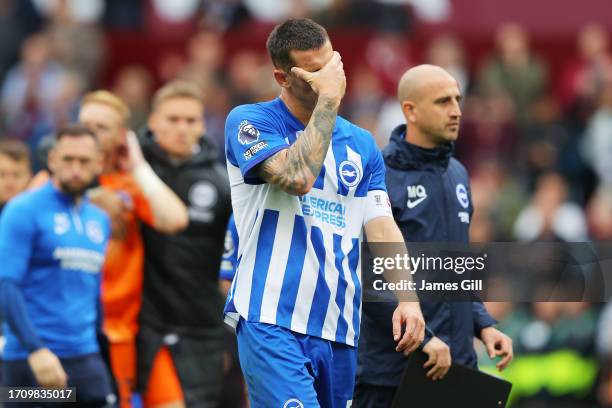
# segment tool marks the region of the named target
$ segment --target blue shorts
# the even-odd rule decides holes
[[[76,387],[77,403],[54,404],[53,406],[84,407],[89,407],[93,408],[110,406],[116,398],[113,394],[110,377],[101,356],[95,353],[72,358],[59,358],[68,377],[68,387]],[[10,387],[34,387],[39,386],[26,360],[5,360],[3,364],[4,379],[3,385]],[[39,406],[39,404],[19,403],[5,403],[6,408],[16,407],[21,408]]]
[[[248,388],[249,397],[252,408],[313,408],[317,407],[330,408],[346,408],[351,406],[356,374],[356,349],[350,346],[307,335],[296,333],[279,326],[262,323],[248,322],[241,319],[237,328],[238,349],[241,366]]]

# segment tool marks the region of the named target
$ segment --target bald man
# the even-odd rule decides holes
[[[398,86],[398,97],[406,121],[392,132],[390,142],[383,152],[386,169],[386,183],[395,219],[406,242],[447,242],[468,243],[470,219],[473,211],[467,171],[452,155],[454,144],[458,136],[461,116],[460,104],[461,96],[456,80],[442,68],[431,65],[421,65],[408,70],[402,77]],[[472,341],[475,336],[483,341],[491,358],[502,356],[497,366],[501,371],[512,359],[511,339],[493,327],[496,322],[487,312],[482,302],[466,302],[422,301],[421,306],[428,329],[422,348],[429,358],[426,364],[428,377],[435,381],[445,377],[452,362],[475,368],[478,363]],[[358,374],[354,403],[355,407],[382,408],[391,406],[396,389],[400,382],[407,360],[404,354],[396,352],[394,343],[388,334],[388,322],[394,307],[392,303],[364,302],[358,360]]]

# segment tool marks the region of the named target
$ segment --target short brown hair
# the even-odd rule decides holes
[[[28,164],[30,161],[30,152],[26,144],[21,141],[12,139],[6,139],[4,140],[0,140],[0,155],[4,155],[8,157],[14,161],[26,161]]]
[[[197,101],[204,105],[204,95],[202,89],[196,83],[184,80],[173,80],[160,88],[156,91],[153,97],[152,108],[154,110],[163,102],[169,99],[176,98],[189,98]]]
[[[114,94],[106,90],[97,90],[86,94],[83,98],[81,102],[81,106],[82,106],[88,103],[97,103],[102,104],[108,106],[116,111],[121,117],[124,125],[127,125],[131,115],[130,109],[127,105],[121,98]]]
[[[327,31],[320,25],[311,19],[303,18],[290,19],[276,26],[270,34],[267,40],[267,48],[273,64],[277,68],[289,71],[295,64],[290,54],[291,50],[303,51],[320,49],[329,39]]]
[[[55,143],[59,142],[62,139],[68,137],[80,137],[84,136],[91,137],[94,141],[97,147],[100,148],[99,141],[95,133],[86,126],[82,124],[69,124],[59,129],[55,135]]]

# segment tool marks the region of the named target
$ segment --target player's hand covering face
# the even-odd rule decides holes
[[[328,41],[321,48],[312,50],[301,51],[291,50],[291,55],[295,65],[287,76],[290,86],[290,90],[294,97],[300,101],[304,107],[313,109],[316,104],[319,97],[325,97],[337,101],[341,100],[344,95],[346,87],[346,79],[341,58],[339,53],[334,51],[330,42]]]

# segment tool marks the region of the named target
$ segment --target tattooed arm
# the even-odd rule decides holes
[[[302,195],[309,192],[320,172],[328,149],[335,124],[340,101],[344,95],[346,86],[346,80],[340,55],[335,51],[330,59],[319,71],[309,72],[294,66],[291,71],[298,79],[307,82],[318,96],[318,100],[303,134],[298,139],[290,148],[281,151],[261,163],[258,170],[259,177],[268,183],[276,185],[286,192],[293,195]]]
[[[276,185],[286,192],[293,195],[302,195],[307,193],[313,185],[321,170],[330,142],[336,119],[339,103],[329,98],[319,98],[310,120],[304,132],[290,148],[281,151],[263,162],[259,167],[259,176],[268,183]]]

